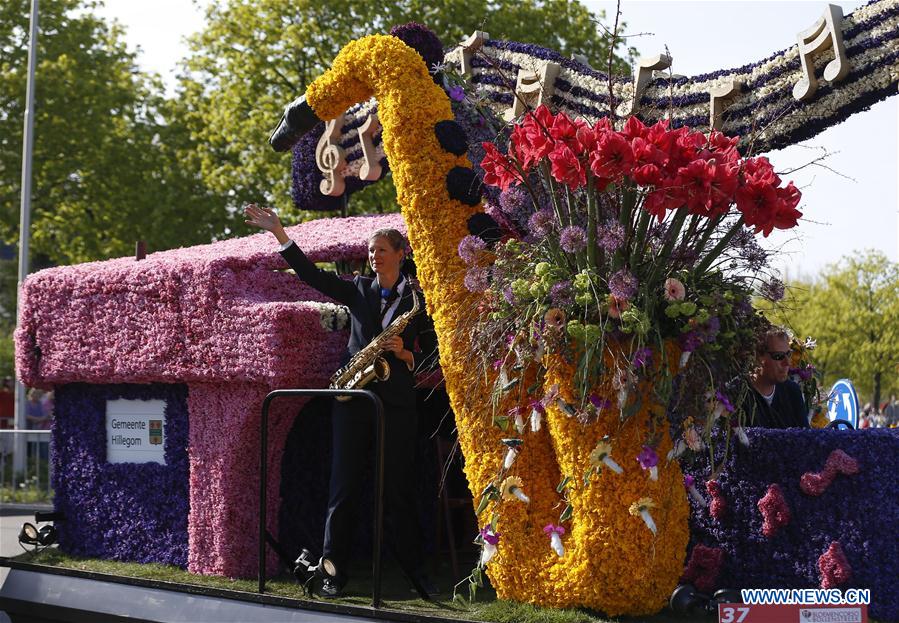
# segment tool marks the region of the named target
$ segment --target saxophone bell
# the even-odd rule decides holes
[[[384,381],[389,380],[390,374],[390,368],[389,364],[384,357],[376,357],[370,365],[357,374],[355,378],[348,385],[347,389],[363,389],[371,380]],[[336,400],[340,402],[345,402],[350,400],[351,396],[337,396]]]

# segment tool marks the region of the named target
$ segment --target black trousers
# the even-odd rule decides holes
[[[332,418],[332,439],[333,445],[328,508],[325,527],[323,555],[334,562],[342,576],[350,558],[355,521],[371,519],[356,517],[366,468],[373,469],[373,454],[375,430],[373,409],[369,401],[357,398],[346,402],[334,402]],[[423,564],[422,538],[413,497],[413,470],[417,432],[417,412],[415,408],[398,408],[385,404],[385,447],[384,514],[385,536],[403,567],[410,572],[418,572]]]

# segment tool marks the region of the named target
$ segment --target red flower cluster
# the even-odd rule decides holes
[[[851,567],[839,542],[833,541],[826,552],[819,557],[818,563],[818,567],[821,574],[821,588],[826,589],[834,588],[847,582],[852,577],[852,572]]]
[[[681,583],[692,583],[698,591],[711,594],[717,585],[717,580],[723,565],[725,553],[721,548],[705,546],[701,544],[696,544],[691,553],[690,558],[685,568],[681,579]]]
[[[610,184],[631,181],[644,190],[643,208],[661,220],[669,210],[687,209],[689,213],[711,218],[728,213],[734,204],[743,215],[745,223],[768,236],[774,228],[787,229],[795,226],[802,213],[795,209],[801,196],[791,181],[785,188],[765,157],[742,159],[736,148],[738,137],[729,138],[716,130],[707,135],[682,127],[670,131],[666,120],[648,127],[635,117],[630,118],[621,131],[615,131],[605,117],[592,126],[580,119],[572,120],[565,113],[552,114],[545,105],[526,115],[511,131],[508,155],[501,153],[492,142],[482,143],[487,153],[481,164],[485,174],[484,183],[504,189],[523,181],[540,164],[548,161],[552,178],[572,190],[582,189],[587,183],[587,176],[592,174],[596,190],[602,192]]]
[[[780,486],[776,484],[771,484],[768,489],[765,495],[758,501],[757,505],[763,518],[762,532],[766,537],[771,538],[783,527],[790,523],[791,513]]]
[[[819,496],[829,487],[838,474],[851,475],[858,473],[859,469],[857,460],[853,458],[840,449],[835,449],[829,455],[823,470],[819,473],[807,472],[800,479],[800,489],[808,495]]]
[[[719,521],[723,518],[727,511],[727,503],[720,485],[716,480],[709,480],[706,484],[706,489],[712,499],[709,506],[710,516]]]

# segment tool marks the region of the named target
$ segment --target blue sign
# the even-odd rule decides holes
[[[828,416],[830,420],[840,419],[848,421],[854,428],[858,428],[859,404],[857,393],[851,382],[847,379],[840,379],[835,383],[830,392],[828,400]]]

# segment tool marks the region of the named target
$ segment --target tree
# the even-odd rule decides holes
[[[434,30],[445,45],[453,45],[477,29],[486,30],[494,37],[539,44],[567,54],[582,53],[600,70],[608,66],[609,43],[596,21],[597,17],[578,2],[566,0],[497,0],[489,3],[460,0],[401,0],[394,2],[370,2],[363,0],[335,0],[328,2],[285,0],[260,0],[253,2],[217,0],[208,8],[206,29],[192,39],[178,101],[183,118],[202,143],[201,161],[204,181],[216,192],[227,197],[233,209],[252,201],[264,201],[298,217],[290,200],[289,160],[283,155],[273,153],[266,140],[285,105],[304,92],[307,85],[330,66],[331,61],[346,43],[365,34],[388,32],[393,25],[417,21]],[[383,207],[389,196],[375,184],[353,198],[353,202]],[[628,64],[617,55],[614,60],[615,72],[628,73]]]
[[[38,47],[32,211],[32,248],[35,267],[108,258],[133,253],[135,240],[144,239],[150,251],[204,242],[225,234],[235,217],[227,212],[224,202],[208,190],[191,164],[196,145],[186,128],[173,122],[173,104],[164,100],[160,81],[137,70],[134,54],[126,50],[120,27],[108,24],[91,13],[98,4],[92,0],[41,0]],[[0,236],[10,244],[18,241],[22,135],[27,63],[29,0],[11,0],[0,5],[0,223]]]
[[[899,271],[899,264],[892,262],[881,252],[870,250],[843,259],[839,264],[828,266],[816,280],[809,283],[794,283],[782,305],[774,313],[775,318],[793,328],[797,335],[816,337],[818,345],[814,355],[825,376],[827,387],[842,376],[850,378],[861,394],[870,396],[872,404],[879,405],[882,396],[899,391]]]

